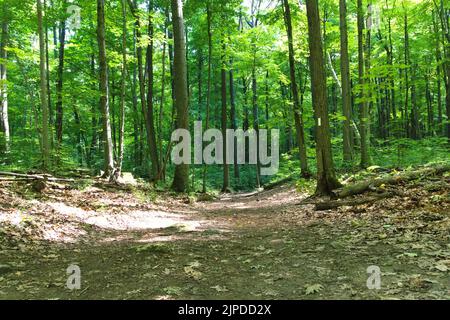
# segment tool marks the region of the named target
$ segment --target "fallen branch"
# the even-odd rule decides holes
[[[0,172],[0,176],[5,176],[10,177],[19,178],[18,181],[25,180],[41,180],[51,182],[75,182],[75,180],[73,179],[68,179],[56,178],[52,176],[48,175],[36,175],[22,174],[7,172]]]
[[[392,176],[377,178],[371,180],[365,181],[347,186],[342,189],[335,192],[335,196],[340,199],[356,195],[361,194],[371,189],[377,188],[383,185],[395,185],[400,183],[409,181],[414,180],[423,176],[430,176],[442,174],[450,170],[450,165],[444,165],[442,166],[422,169],[420,170],[399,174]]]
[[[348,200],[335,200],[323,202],[316,203],[315,210],[318,211],[322,211],[334,209],[344,206],[356,206],[373,203],[377,201],[395,196],[395,193],[385,193],[381,194],[375,195],[368,197],[360,198]]]

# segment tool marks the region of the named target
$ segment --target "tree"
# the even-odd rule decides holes
[[[188,115],[187,69],[186,52],[185,33],[183,13],[183,7],[182,0],[171,0],[174,46],[174,98],[175,96],[174,102],[177,114],[176,117],[176,128],[189,130]],[[181,164],[176,166],[174,178],[172,185],[173,189],[178,192],[184,192],[187,190],[189,183],[189,164]]]
[[[315,117],[317,122],[316,131],[316,150],[317,172],[317,184],[316,195],[330,194],[334,190],[341,186],[336,177],[332,155],[328,111],[326,92],[326,85],[323,48],[322,46],[319,13],[317,0],[306,0],[308,23],[309,46],[310,54],[310,66],[312,89],[312,95]]]
[[[64,64],[65,46],[66,30],[65,17],[60,20],[59,35],[59,53],[58,51],[59,62],[57,76],[56,93],[57,97],[56,108],[56,135],[58,146],[60,146],[62,142],[63,132],[63,84]],[[65,9],[66,0],[63,0],[63,8]]]
[[[122,170],[124,155],[124,146],[125,124],[125,117],[126,95],[126,89],[127,67],[127,19],[126,0],[121,0],[122,12],[122,67],[120,101],[120,113],[119,144],[119,152],[116,171],[118,172],[115,174],[120,177]]]
[[[49,116],[47,84],[47,74],[46,51],[45,38],[44,34],[43,21],[43,13],[41,0],[37,0],[37,7],[38,29],[39,40],[40,62],[40,95],[42,118],[42,167],[44,171],[49,169],[50,146],[49,139]]]
[[[366,168],[370,166],[371,159],[370,161],[369,147],[370,143],[369,138],[369,130],[370,122],[369,107],[366,94],[367,92],[365,77],[365,66],[364,51],[365,47],[364,34],[364,10],[362,4],[362,0],[357,0],[357,14],[358,36],[358,74],[360,90],[360,123],[361,145],[361,167]]]
[[[213,48],[212,43],[212,21],[211,4],[209,0],[208,0],[206,9],[207,19],[207,27],[208,49],[208,57],[207,80],[207,91],[206,102],[205,119],[206,117],[205,124],[205,130],[209,130],[210,115],[211,93],[211,88],[212,74],[211,76],[212,68],[212,52]],[[203,168],[202,191],[204,193],[206,193],[207,168],[205,164]]]
[[[284,16],[288,40],[289,58],[290,79],[291,85],[291,91],[293,100],[294,116],[295,123],[299,148],[300,163],[301,169],[301,173],[303,177],[309,177],[310,175],[308,167],[306,147],[304,131],[303,117],[301,108],[297,83],[296,76],[295,62],[293,40],[293,33],[292,26],[290,5],[288,0],[283,0],[284,10]]]
[[[137,41],[138,42],[136,51],[138,71],[138,77],[141,107],[145,125],[146,136],[152,162],[152,166],[151,175],[153,180],[155,181],[159,180],[160,173],[159,166],[159,162],[156,143],[156,133],[154,124],[153,107],[153,48],[152,41],[150,41],[147,50],[147,66],[148,80],[149,82],[147,95],[146,97],[145,88],[144,61],[142,45],[143,39],[141,31],[141,21],[136,2],[132,2],[132,0],[128,0],[128,2],[135,20],[135,29]],[[153,32],[152,22],[150,12],[151,14],[151,6],[149,2],[149,35]]]
[[[341,74],[342,96],[343,114],[345,118],[343,129],[343,145],[344,161],[353,161],[353,151],[351,137],[351,124],[352,118],[351,107],[351,94],[350,71],[348,47],[347,11],[346,0],[340,0],[339,4],[340,12],[340,29],[341,61]]]
[[[7,53],[6,48],[8,44],[8,38],[9,34],[8,29],[8,16],[2,17],[3,20],[1,24],[0,53],[0,132],[4,137],[0,137],[0,150],[6,154],[8,154],[10,150],[10,131],[9,127],[8,106],[8,98],[7,75],[7,60],[8,56]],[[4,14],[7,14],[7,10],[3,7]]]
[[[148,7],[149,22],[148,27],[148,31],[149,43],[147,49],[147,75],[148,79],[147,90],[147,111],[146,109],[147,117],[147,125],[149,132],[149,147],[150,155],[152,166],[152,171],[153,179],[156,181],[160,179],[159,174],[160,170],[160,166],[158,154],[158,148],[156,142],[156,133],[154,121],[154,105],[153,101],[154,97],[153,91],[154,81],[154,74],[153,70],[154,66],[153,58],[154,42],[153,37],[154,39],[153,12],[153,5],[152,0],[149,0]]]
[[[222,51],[223,49],[222,57],[221,80],[221,98],[222,102],[221,117],[221,124],[223,140],[223,184],[222,191],[226,193],[229,189],[229,166],[227,162],[227,133],[226,135],[227,127],[227,81],[226,76],[227,72],[226,67],[226,46],[225,41],[226,40],[222,39]]]
[[[105,33],[106,33],[105,20],[105,0],[97,0],[97,38],[99,50],[99,74],[100,103],[102,115],[103,133],[104,155],[104,178],[110,180],[114,180],[114,165],[113,152],[112,135],[110,119],[109,100],[108,66],[107,63]]]

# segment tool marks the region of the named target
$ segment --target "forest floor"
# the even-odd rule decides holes
[[[431,181],[404,183],[398,187],[404,194],[372,204],[316,212],[313,205],[297,205],[308,195],[299,193],[293,185],[285,185],[258,193],[227,195],[203,202],[186,197],[150,192],[140,185],[125,185],[119,188],[99,182],[80,187],[67,184],[53,184],[41,193],[34,192],[29,184],[22,182],[0,182],[0,299],[450,299],[450,178],[444,175]],[[71,291],[66,286],[68,275],[65,270],[74,263],[81,269],[81,289]],[[369,266],[378,266],[381,271],[381,290],[368,290],[367,283]]]

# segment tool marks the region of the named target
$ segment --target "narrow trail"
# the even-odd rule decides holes
[[[83,190],[69,189],[62,186],[49,190],[42,196],[30,196],[25,186],[3,186],[0,190],[0,266],[0,298],[81,299],[97,298],[112,299],[247,299],[394,298],[450,298],[449,270],[450,266],[449,224],[450,214],[448,202],[418,204],[406,199],[393,199],[364,207],[339,209],[331,212],[315,212],[312,206],[297,206],[306,195],[299,194],[291,184],[258,193],[224,195],[213,201],[192,203],[185,196],[176,198],[158,194],[149,198],[147,192],[138,188],[119,190],[100,185],[91,186]],[[367,285],[367,267],[378,265],[383,273],[382,290],[368,290]],[[66,288],[67,275],[66,270],[69,265],[78,265],[81,271],[81,289],[72,291]],[[433,212],[445,212],[439,220]],[[414,194],[424,191],[412,190]]]

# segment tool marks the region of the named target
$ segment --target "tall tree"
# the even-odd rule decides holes
[[[367,92],[365,77],[365,57],[364,53],[365,49],[364,20],[364,9],[362,4],[362,0],[357,0],[357,9],[358,43],[358,72],[360,91],[360,124],[361,146],[361,167],[366,168],[370,166],[369,143],[370,145],[369,136],[369,128],[370,124],[369,113],[369,105],[367,101]]]
[[[186,52],[185,33],[183,11],[183,5],[182,0],[171,0],[174,46],[174,98],[175,96],[174,102],[177,114],[176,117],[176,128],[189,130],[188,113],[187,70]],[[181,164],[176,166],[172,188],[178,192],[186,192],[189,184],[189,164]]]
[[[283,0],[284,10],[284,16],[286,28],[288,39],[289,59],[290,75],[291,89],[293,101],[294,113],[294,117],[298,143],[299,147],[299,151],[301,171],[302,177],[309,177],[310,173],[308,168],[306,146],[305,140],[303,119],[298,90],[295,65],[295,55],[293,43],[293,32],[291,14],[290,6],[288,0]]]
[[[8,154],[10,150],[10,131],[9,127],[8,106],[7,67],[7,57],[8,59],[6,48],[8,44],[8,38],[9,34],[8,29],[8,17],[2,16],[1,30],[0,49],[0,133],[4,136],[0,138],[0,150],[6,154]],[[7,11],[3,3],[3,14],[7,15]]]
[[[348,47],[348,39],[347,16],[347,9],[346,0],[340,0],[340,28],[341,60],[341,73],[342,95],[343,114],[345,118],[343,128],[343,145],[344,161],[353,161],[353,151],[351,139],[351,124],[352,118],[351,107],[351,94],[350,73],[350,69]]]
[[[318,0],[306,0],[308,23],[309,44],[310,56],[310,66],[312,89],[312,94],[315,117],[317,122],[316,131],[316,150],[317,172],[317,185],[316,194],[323,195],[327,195],[340,186],[340,184],[336,177],[331,148],[331,142],[326,91],[326,85],[323,48],[321,38],[321,31],[318,4]]]
[[[212,52],[213,48],[212,41],[212,21],[211,4],[209,0],[208,0],[206,9],[207,17],[208,55],[207,80],[207,94],[206,98],[205,123],[205,130],[209,130],[210,115],[211,93],[212,71]],[[207,166],[204,163],[203,170],[202,189],[203,193],[206,193]]]
[[[222,103],[221,116],[221,125],[223,140],[223,183],[222,192],[228,192],[229,188],[229,166],[227,162],[227,133],[226,135],[227,127],[227,81],[226,76],[227,72],[226,67],[226,46],[224,36],[222,42],[222,51],[223,49],[222,57],[221,80],[221,99]]]
[[[124,147],[125,125],[125,118],[126,96],[126,90],[127,68],[127,19],[126,0],[121,0],[122,18],[122,60],[121,81],[120,104],[120,118],[119,139],[119,150],[117,164],[117,171],[116,175],[120,177],[122,170],[124,155]]]
[[[50,146],[49,139],[49,116],[47,84],[47,74],[46,51],[45,37],[44,33],[43,20],[43,12],[41,0],[37,0],[37,7],[38,29],[39,40],[40,60],[40,98],[41,102],[42,122],[42,167],[44,171],[49,169]]]
[[[230,59],[229,81],[230,99],[230,103],[231,107],[230,112],[231,124],[231,128],[234,130],[238,130],[237,126],[236,105],[236,97],[234,83],[234,78],[233,61],[234,60]],[[234,178],[238,180],[240,179],[240,171],[238,162],[237,145],[235,142],[234,147]]]
[[[148,14],[149,18],[148,25],[148,33],[149,41],[147,49],[147,75],[148,79],[147,88],[147,126],[150,132],[149,143],[149,149],[152,168],[152,175],[154,180],[159,180],[160,165],[159,161],[158,152],[158,147],[156,143],[156,133],[154,121],[154,93],[153,95],[154,87],[154,74],[153,70],[154,66],[153,56],[154,46],[154,41],[153,6],[153,1],[149,0],[148,7]]]
[[[59,47],[58,54],[59,62],[57,75],[56,92],[57,97],[56,108],[56,137],[58,146],[60,146],[62,142],[63,130],[63,87],[64,63],[65,47],[66,29],[65,16],[60,20],[59,31]],[[63,0],[63,9],[65,9],[66,0]]]
[[[110,120],[109,99],[108,68],[107,62],[106,45],[105,6],[105,0],[97,0],[97,38],[99,50],[99,71],[100,75],[99,77],[100,101],[101,110],[102,114],[103,132],[104,158],[104,168],[105,172],[103,177],[109,180],[114,180],[114,163],[113,152],[112,133]]]
[[[260,152],[259,147],[259,107],[258,102],[257,61],[257,53],[258,51],[255,36],[253,36],[251,40],[251,44],[253,52],[252,54],[253,56],[251,76],[252,82],[252,102],[253,124],[253,128],[255,131],[257,136],[256,157],[256,187],[260,189],[261,183],[261,167],[259,155]],[[252,28],[257,28],[259,23],[259,14],[262,0],[252,0],[251,11],[252,20],[250,24]]]

